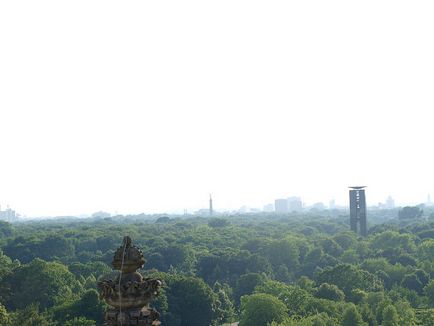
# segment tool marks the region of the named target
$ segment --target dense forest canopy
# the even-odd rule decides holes
[[[128,216],[106,217],[83,220],[74,218],[42,221],[31,221],[13,224],[0,221],[0,325],[101,325],[105,306],[99,299],[96,289],[97,280],[114,273],[111,266],[114,251],[120,246],[124,235],[129,235],[137,246],[142,247],[147,261],[141,273],[164,280],[164,289],[153,305],[161,312],[163,325],[174,326],[203,326],[239,322],[240,326],[337,325],[434,325],[434,217],[430,212],[407,209],[400,212],[396,210],[369,211],[369,236],[363,238],[349,231],[348,217],[345,211],[329,211],[282,215],[274,214],[258,214],[217,217]]]

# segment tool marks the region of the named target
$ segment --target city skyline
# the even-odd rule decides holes
[[[0,202],[0,220],[5,219],[13,211],[13,221],[19,217],[23,218],[31,218],[67,216],[88,217],[98,214],[105,214],[109,213],[111,216],[135,214],[163,214],[186,215],[210,215],[223,213],[262,212],[290,213],[291,212],[305,212],[314,209],[324,210],[337,209],[350,209],[350,203],[349,199],[346,203],[337,203],[335,199],[331,199],[327,202],[323,201],[304,202],[302,197],[298,196],[290,196],[283,199],[277,198],[271,203],[259,203],[255,205],[248,205],[242,204],[236,207],[214,207],[211,195],[209,193],[208,203],[208,207],[204,206],[177,208],[172,210],[150,211],[138,211],[134,212],[130,211],[112,211],[103,209],[92,211],[81,211],[77,213],[69,214],[52,214],[30,215],[24,214],[18,210],[16,213],[8,204],[6,210],[3,210]],[[388,209],[398,208],[406,206],[428,205],[429,206],[433,205],[430,194],[427,194],[425,201],[416,202],[396,203],[393,197],[389,195],[382,201],[376,202],[370,202],[367,200],[367,208]],[[276,203],[283,200],[288,202],[286,209],[282,209],[277,208]],[[298,200],[301,204],[295,203],[295,207],[293,202]]]
[[[431,152],[434,135],[432,124],[434,73],[434,43],[428,41],[434,28],[433,3],[415,4],[392,1],[353,3],[342,1],[287,2],[267,3],[239,1],[226,4],[172,2],[168,11],[165,3],[138,3],[133,11],[128,7],[97,0],[83,4],[86,10],[63,3],[27,3],[27,11],[14,1],[0,3],[0,30],[4,30],[0,55],[0,156],[0,201],[29,216],[52,215],[71,215],[102,210],[113,212],[160,212],[205,207],[208,192],[213,194],[216,207],[238,208],[243,205],[260,207],[282,197],[301,196],[304,202],[327,202],[334,197],[339,206],[347,202],[346,186],[354,184],[369,185],[368,204],[376,204],[391,195],[397,203],[418,203],[434,190],[434,157]],[[192,8],[202,7],[204,15],[196,15]],[[52,15],[52,7],[60,10],[58,15]]]

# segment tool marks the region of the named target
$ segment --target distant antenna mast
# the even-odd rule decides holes
[[[213,214],[213,207],[212,196],[210,193],[209,197],[210,195],[209,204],[209,215],[212,216]]]

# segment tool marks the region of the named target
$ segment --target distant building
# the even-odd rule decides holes
[[[16,212],[8,207],[5,211],[2,211],[0,206],[0,220],[3,220],[8,222],[12,222],[17,220],[17,217]]]
[[[390,196],[386,199],[385,208],[390,209],[396,208],[395,207],[395,203],[394,199]]]
[[[99,211],[94,213],[90,216],[93,218],[107,218],[111,217],[111,214],[103,211]]]
[[[334,199],[331,199],[329,202],[329,209],[331,210],[336,209],[336,203]]]
[[[212,216],[213,214],[213,202],[211,194],[210,193],[209,204],[209,215]]]
[[[276,198],[274,208],[275,206],[275,212],[281,213],[285,213],[289,212],[289,204],[287,199],[277,199]]]
[[[303,203],[300,197],[289,197],[288,199],[287,197],[289,211],[292,212],[299,212],[303,210]]]
[[[301,197],[289,197],[285,199],[277,199],[275,200],[275,204],[274,206],[275,212],[285,213],[290,212],[298,212],[302,211],[303,207],[303,204],[300,198]]]
[[[318,202],[314,204],[313,204],[311,209],[319,211],[321,211],[326,209],[326,207],[322,202]]]
[[[274,210],[274,205],[271,203],[269,204],[264,205],[263,210],[265,212],[273,212]]]

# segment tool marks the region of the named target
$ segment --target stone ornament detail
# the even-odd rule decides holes
[[[115,280],[105,280],[98,282],[98,287],[100,291],[100,298],[105,300],[107,304],[113,307],[105,313],[105,326],[128,326],[132,325],[143,326],[157,326],[161,324],[159,320],[159,313],[154,309],[149,307],[150,302],[158,295],[162,284],[160,280],[149,278],[145,278],[136,270],[144,266],[145,260],[142,251],[132,244],[131,238],[127,236],[123,238],[123,245],[115,252],[112,264],[115,269],[121,271]]]

